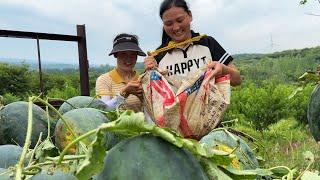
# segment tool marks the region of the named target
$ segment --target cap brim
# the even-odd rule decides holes
[[[114,46],[112,50],[109,54],[109,56],[114,54],[118,52],[128,51],[132,51],[137,52],[139,56],[146,56],[146,55],[140,48],[137,44],[130,42],[122,42],[124,43],[120,43]]]

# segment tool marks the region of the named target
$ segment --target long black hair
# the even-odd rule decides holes
[[[176,7],[183,8],[186,13],[191,14],[191,12],[187,3],[185,0],[165,0],[161,3],[159,13],[161,20],[165,11],[166,11],[172,7]],[[167,34],[163,28],[162,38],[162,42],[160,47],[161,47],[168,43],[171,39]]]

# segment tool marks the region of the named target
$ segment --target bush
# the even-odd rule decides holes
[[[307,124],[308,123],[307,119],[307,115],[308,105],[310,100],[310,96],[315,86],[310,84],[304,88],[301,92],[297,93],[294,97],[289,100],[289,103],[290,115],[296,119],[299,122],[303,124]]]
[[[240,122],[244,123],[248,123],[256,129],[260,131],[266,129],[271,124],[275,123],[280,119],[288,117],[291,113],[289,107],[289,101],[288,97],[291,92],[293,88],[287,85],[281,85],[270,82],[266,82],[260,87],[259,87],[252,83],[236,88],[232,92],[231,105],[225,116],[226,120],[234,119],[239,117]]]
[[[68,99],[75,96],[78,96],[80,93],[79,89],[75,88],[71,86],[66,86],[65,88],[61,90],[56,88],[54,88],[48,91],[47,96],[51,98],[55,98]]]
[[[1,100],[0,104],[5,105],[10,104],[10,103],[22,100],[22,99],[10,93],[7,93],[1,96],[0,97],[0,102]]]
[[[30,92],[31,86],[32,88],[32,83],[29,83],[33,80],[30,77],[30,72],[27,65],[18,65],[0,64],[0,94],[4,94],[9,93],[13,94],[16,96],[23,96]]]

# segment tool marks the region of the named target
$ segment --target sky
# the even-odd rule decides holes
[[[0,0],[0,29],[49,33],[76,35],[76,24],[86,24],[87,50],[89,64],[94,65],[106,64],[115,65],[115,58],[108,55],[112,48],[112,42],[115,36],[120,33],[129,33],[138,35],[141,47],[145,51],[154,50],[160,43],[162,31],[162,22],[159,16],[159,7],[162,0],[27,0]],[[320,16],[314,16],[309,14],[320,14],[320,3],[315,0],[310,0],[307,5],[300,5],[298,0],[283,0],[279,1],[263,0],[254,1],[250,0],[187,0],[193,15],[192,27],[194,31],[213,36],[230,54],[251,53],[269,53],[284,50],[320,46]],[[78,62],[77,44],[73,42],[68,42],[40,40],[40,49],[42,61],[73,64]],[[32,40],[0,37],[0,58],[37,59],[36,40]],[[142,62],[143,58],[137,60]]]

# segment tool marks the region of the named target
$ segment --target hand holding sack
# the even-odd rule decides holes
[[[183,136],[189,138],[199,139],[210,132],[213,129],[221,122],[226,109],[230,103],[230,76],[213,77],[213,70],[204,68],[196,71],[181,79],[173,78],[167,75],[163,75],[156,70],[148,70],[142,77],[142,83],[144,99],[144,103],[150,116],[158,126],[167,127],[177,132]]]

